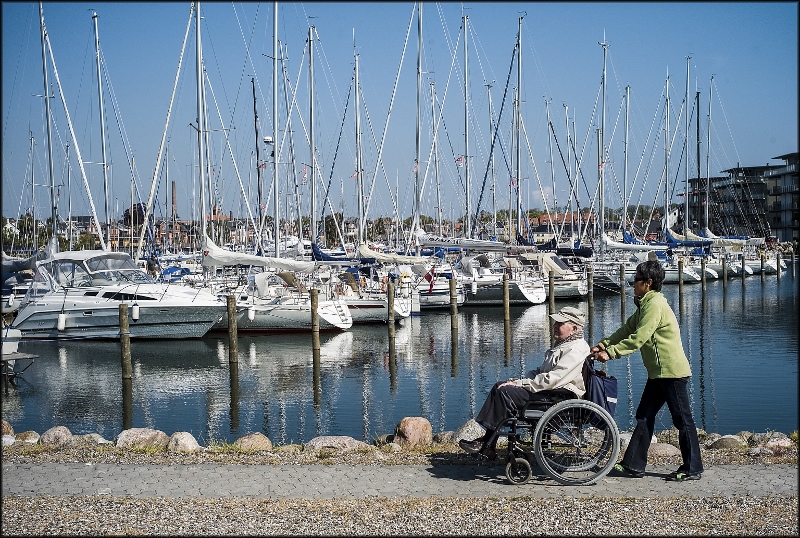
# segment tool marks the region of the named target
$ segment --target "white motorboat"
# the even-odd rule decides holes
[[[382,277],[379,283],[361,276],[358,280],[351,272],[345,272],[338,275],[338,282],[328,286],[329,296],[344,302],[350,311],[354,324],[388,322],[389,302],[387,294],[387,288],[388,276]],[[411,301],[410,282],[395,287],[393,306],[394,319],[396,322],[409,317],[411,313]]]
[[[120,334],[119,305],[125,303],[129,308],[129,328],[131,338],[198,338],[203,336],[225,313],[225,303],[206,291],[182,286],[157,283],[136,265],[128,253],[97,250],[82,250],[57,253],[38,263],[34,280],[19,309],[12,326],[21,331],[23,339],[118,339]]]
[[[545,288],[549,295],[549,278],[551,271],[553,275],[553,291],[554,297],[559,299],[570,298],[579,298],[588,294],[588,283],[585,273],[576,273],[553,252],[541,251],[518,254],[518,258],[526,269],[543,280]]]
[[[302,332],[312,330],[312,309],[310,293],[292,272],[263,272],[249,275],[246,288],[235,293],[236,298],[237,328],[238,332],[265,333]],[[346,304],[341,301],[319,299],[317,306],[319,330],[345,330],[352,326],[353,318]],[[227,330],[228,325],[227,309],[219,322],[214,325],[213,330]]]
[[[545,302],[547,293],[542,279],[520,270],[520,266],[513,257],[499,263],[504,267],[495,269],[486,254],[463,258],[455,267],[461,271],[466,291],[466,305],[504,305],[503,277],[505,269],[510,269],[510,277],[508,281],[509,304],[522,305],[540,304]]]

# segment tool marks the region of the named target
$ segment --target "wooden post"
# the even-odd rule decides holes
[[[232,293],[227,296],[228,335],[229,343],[229,363],[238,363],[238,330],[237,325],[236,298]]]
[[[509,283],[509,276],[506,272],[503,275],[503,303],[504,321],[507,322],[510,320],[510,306]]]
[[[588,304],[590,311],[594,308],[593,278],[593,267],[590,263],[587,268],[587,277],[588,299]]]
[[[744,285],[745,278],[747,274],[745,268],[746,268],[745,255],[744,250],[742,250],[741,266],[741,270],[742,284]]]
[[[684,262],[683,258],[679,258],[678,263],[678,274],[679,272],[678,278],[679,288],[681,292],[683,289],[683,278]]]
[[[390,377],[390,390],[391,394],[395,394],[397,386],[397,371],[396,348],[396,343],[393,335],[389,340],[388,362]]]
[[[319,333],[319,326],[318,305],[319,301],[317,289],[310,289],[311,309],[311,317],[312,339],[312,349],[319,350],[320,348]]]
[[[123,430],[131,429],[132,427],[133,406],[132,401],[132,378],[124,379],[123,377],[122,384],[123,416]]]
[[[394,283],[392,279],[390,278],[387,283],[387,299],[388,307],[387,318],[388,330],[390,338],[393,338],[395,334],[395,319],[394,306],[395,292]]]
[[[132,379],[132,373],[131,352],[130,341],[129,322],[128,305],[124,303],[119,303],[119,317],[121,353],[122,380]]]
[[[230,411],[229,409],[230,426],[231,430],[237,431],[239,427],[239,402],[240,398],[239,383],[238,361],[229,362],[230,395]]]
[[[317,347],[313,347],[312,351],[313,361],[312,367],[313,385],[313,401],[315,410],[319,410],[321,406],[321,354],[319,344]],[[312,336],[312,340],[316,340],[317,344],[319,341],[318,333],[316,337]]]
[[[727,257],[723,257],[722,260],[722,272],[723,284],[723,288],[727,288],[728,272],[728,262]]]
[[[706,261],[705,257],[701,257],[701,275],[702,291],[705,292],[706,286]]]
[[[549,314],[555,313],[555,298],[554,285],[555,287],[554,281],[555,277],[552,269],[549,272],[548,282],[549,300]]]
[[[793,247],[790,247],[789,250],[791,260],[792,272],[792,276],[794,279],[795,275],[795,255]]]
[[[458,378],[458,329],[457,325],[452,327],[451,328],[451,378]]]
[[[457,302],[457,282],[455,276],[449,279],[450,303],[451,324],[451,328],[455,328],[457,331],[458,324],[458,320],[457,315],[458,311]]]
[[[760,258],[761,274],[763,278],[763,276],[765,272],[765,254],[764,252],[760,252]]]
[[[624,313],[625,299],[626,292],[627,286],[627,281],[625,275],[625,263],[620,264],[619,275],[620,297],[621,305],[621,309]],[[625,319],[624,314],[623,316],[623,322]]]

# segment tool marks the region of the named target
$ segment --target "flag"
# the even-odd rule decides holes
[[[429,289],[429,293],[432,293],[436,276],[435,275],[435,266],[432,266],[428,273],[426,273],[424,277],[426,281],[430,282]]]
[[[417,171],[417,163],[415,162],[414,166],[411,172],[412,173],[416,173]]]
[[[357,178],[358,176],[358,172],[357,170],[349,177],[353,178]]]
[[[516,187],[516,178],[512,177],[511,180],[511,186],[512,188]]]
[[[259,164],[258,167],[259,168],[265,169],[267,164],[266,161]]]
[[[456,160],[456,164],[459,166],[463,166],[463,156],[459,156]]]
[[[305,166],[302,170],[303,175],[303,179],[306,179],[307,177],[307,173],[306,168]]]

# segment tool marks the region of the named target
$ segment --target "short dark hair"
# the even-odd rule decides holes
[[[645,280],[652,279],[651,290],[657,291],[661,291],[662,286],[665,278],[665,271],[662,265],[659,261],[646,261],[641,263],[637,266],[636,273]]]

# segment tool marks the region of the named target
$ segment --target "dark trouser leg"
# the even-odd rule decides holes
[[[625,467],[634,471],[644,471],[647,464],[647,455],[654,431],[655,417],[665,402],[665,396],[657,380],[647,379],[636,413],[636,426],[621,463]]]
[[[679,442],[683,463],[678,470],[682,472],[694,474],[703,472],[703,467],[696,427],[693,418],[687,388],[689,377],[685,378],[667,379],[660,380],[673,423],[679,432]]]
[[[490,391],[480,411],[476,417],[475,421],[487,430],[487,435],[483,437],[484,442],[488,441],[498,427],[504,420],[517,414],[519,409],[523,407],[530,397],[531,393],[527,390],[520,387],[512,386],[500,387],[498,386],[506,381],[500,381],[495,384]]]

